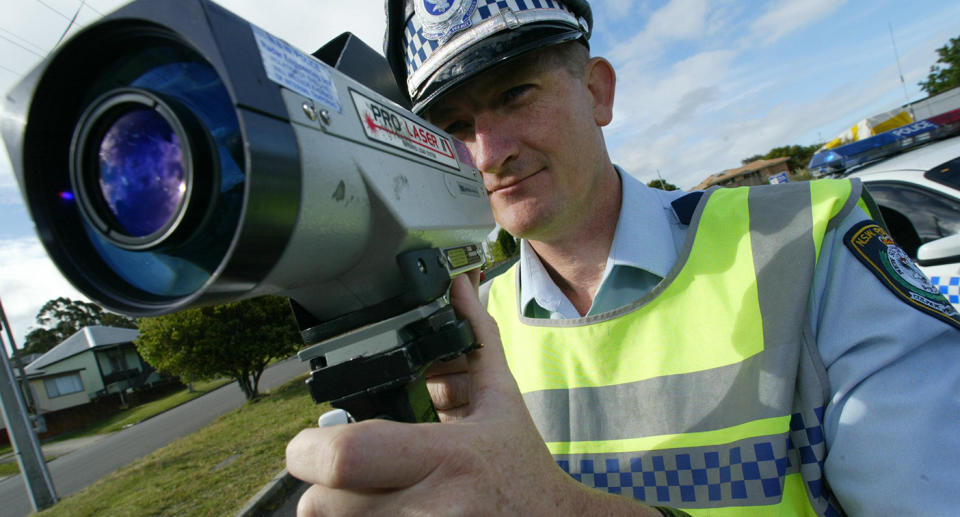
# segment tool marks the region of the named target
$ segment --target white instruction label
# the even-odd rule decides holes
[[[454,168],[459,168],[452,141],[448,138],[414,121],[385,105],[368,98],[363,95],[351,90],[351,94],[363,127],[368,138],[429,159]]]
[[[325,65],[314,58],[302,52],[280,39],[251,24],[267,76],[273,81],[290,90],[315,100],[342,114],[342,108],[337,90]]]

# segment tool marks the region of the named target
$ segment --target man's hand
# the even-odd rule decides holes
[[[299,500],[298,516],[331,515],[500,515],[505,514],[532,515],[583,514],[599,511],[597,498],[616,506],[626,504],[634,510],[651,511],[620,497],[611,496],[582,486],[562,471],[550,455],[528,413],[505,360],[496,323],[482,307],[470,282],[463,274],[454,281],[451,300],[460,315],[470,321],[482,348],[457,361],[438,365],[430,373],[430,389],[443,423],[411,424],[379,420],[301,431],[287,446],[287,470],[293,475],[314,485]]]

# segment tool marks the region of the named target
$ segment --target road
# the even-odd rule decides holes
[[[246,400],[236,383],[232,383],[127,429],[113,433],[89,446],[53,460],[48,465],[58,497],[65,497],[91,484],[95,481],[177,439],[200,429],[222,414],[243,404]],[[17,475],[0,482],[0,508],[4,517],[20,517],[29,514],[32,510],[22,476]],[[261,391],[272,389],[307,371],[309,366],[294,357],[274,364],[265,371],[260,382]]]

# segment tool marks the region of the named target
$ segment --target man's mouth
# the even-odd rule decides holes
[[[541,169],[529,175],[518,179],[511,179],[495,186],[491,189],[488,189],[488,194],[499,193],[507,193],[515,189],[524,182],[540,173],[544,169]]]

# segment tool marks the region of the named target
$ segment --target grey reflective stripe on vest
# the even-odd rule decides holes
[[[764,340],[767,345],[789,346],[791,356],[782,359],[795,364],[797,378],[794,388],[791,420],[790,443],[793,454],[791,469],[800,468],[810,502],[819,515],[843,515],[824,480],[823,463],[826,457],[826,444],[822,430],[823,410],[829,396],[827,376],[809,326],[808,292],[798,293],[794,286],[805,286],[809,291],[817,259],[811,229],[812,214],[809,186],[805,182],[778,186],[779,193],[768,187],[751,189],[748,200],[751,214],[751,240],[758,285],[758,296],[763,319]],[[858,188],[855,184],[853,193],[838,217],[830,222],[831,226],[856,206]],[[777,217],[756,218],[755,214],[773,214]],[[781,194],[789,189],[793,191],[788,197]],[[772,240],[769,235],[778,235]]]
[[[524,400],[545,442],[566,442],[611,440],[713,430],[728,427],[730,423],[785,416],[789,410],[789,400],[786,409],[759,398],[756,379],[768,375],[792,375],[796,363],[765,364],[762,353],[736,364],[688,374],[666,376],[635,382],[609,386],[536,391],[524,394]],[[678,410],[664,411],[665,398],[674,399],[668,404]],[[781,372],[769,371],[769,367],[782,368]],[[596,410],[603,407],[603,413],[598,415]]]
[[[815,247],[811,231],[812,217],[809,185],[805,183],[792,183],[773,187],[752,187],[748,196],[751,242],[757,281],[759,303],[763,321],[764,343],[769,345],[782,346],[787,344],[796,349],[806,317],[806,307],[816,262]]]
[[[560,467],[582,483],[653,504],[673,506],[687,509],[738,506],[775,505],[782,499],[785,475],[797,473],[800,462],[797,450],[789,447],[787,438],[781,435],[750,438],[717,446],[659,450],[641,456],[635,453],[575,454],[554,456]]]

